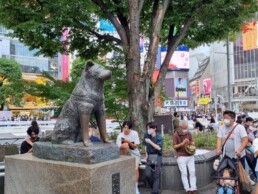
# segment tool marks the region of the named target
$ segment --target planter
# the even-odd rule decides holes
[[[183,185],[181,179],[181,175],[175,157],[163,157],[162,165],[161,182],[160,189],[165,190],[177,191],[184,190]],[[195,163],[197,182],[197,188],[201,188],[206,186],[210,184],[210,183],[214,181],[213,176],[214,172],[213,167],[213,163],[217,156],[215,152],[215,150],[208,152],[204,154],[198,155],[195,156]],[[144,182],[145,177],[144,175],[144,171],[142,168],[140,171],[140,181]]]

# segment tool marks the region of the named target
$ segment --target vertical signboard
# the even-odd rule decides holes
[[[196,94],[200,94],[200,82],[198,78],[196,81]]]
[[[203,82],[203,94],[206,95],[210,95],[211,93],[211,86],[212,88],[211,84],[211,80],[209,77],[208,79],[204,79]]]
[[[175,96],[181,98],[187,98],[187,79],[183,78],[175,78]]]
[[[62,57],[62,80],[67,81],[69,77],[69,55],[67,54],[63,54]],[[63,31],[63,36],[62,38],[63,42],[67,42],[68,40],[68,29]],[[66,46],[65,47],[66,50],[68,50],[68,47],[65,43]]]
[[[251,22],[243,24],[242,30],[243,44],[243,50],[245,51],[255,49],[257,48],[257,23],[258,22],[254,21],[252,22]]]

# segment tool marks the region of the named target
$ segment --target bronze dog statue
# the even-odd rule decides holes
[[[55,126],[52,135],[52,143],[63,144],[71,144],[80,141],[82,137],[82,140],[85,147],[91,145],[89,138],[88,132],[90,117],[94,113],[102,141],[106,144],[108,142],[106,132],[105,110],[104,101],[104,95],[103,91],[104,81],[110,78],[112,74],[110,71],[99,65],[92,62],[87,62],[79,81],[73,91],[70,98],[67,101],[63,107]]]

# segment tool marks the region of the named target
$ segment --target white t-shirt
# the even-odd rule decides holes
[[[125,135],[122,131],[117,137],[116,143],[119,148],[120,148],[122,140],[122,138],[128,139],[131,141],[129,142],[134,142],[134,144],[139,145],[140,143],[139,139],[138,132],[133,130],[130,130],[130,133],[127,135]],[[140,156],[140,153],[138,148],[136,148],[133,150],[130,149],[131,154],[137,155]]]
[[[253,141],[252,145],[254,149],[254,154],[257,150],[258,152],[258,138],[255,138]],[[258,161],[256,164],[255,171],[258,171]],[[254,155],[255,158],[258,156]]]
[[[242,143],[242,139],[243,137],[247,137],[247,134],[245,129],[243,125],[239,124],[238,124],[228,139],[224,147],[225,152],[224,150],[223,155],[224,153],[228,156],[232,158],[237,158],[235,152],[241,145]],[[224,125],[220,126],[218,132],[217,137],[222,138],[222,146],[228,135],[232,129],[236,124],[235,122],[234,124],[231,128],[230,126],[229,128]],[[242,158],[245,154],[245,149],[244,149],[241,154],[241,156]]]

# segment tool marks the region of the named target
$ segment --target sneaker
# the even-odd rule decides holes
[[[136,194],[140,194],[138,187],[136,187]]]

